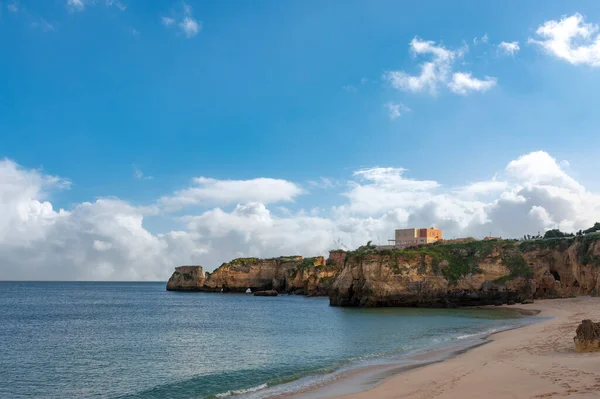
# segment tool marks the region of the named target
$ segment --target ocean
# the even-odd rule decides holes
[[[493,332],[536,322],[536,317],[523,317],[512,311],[497,309],[418,309],[388,308],[366,309],[329,307],[327,298],[308,298],[299,296],[257,297],[241,294],[165,292],[165,283],[0,282],[0,398],[152,398],[191,399],[233,397],[261,398],[301,389],[337,378],[343,373],[366,366],[417,363],[427,353],[442,353],[444,348],[467,348],[482,342],[481,338]]]

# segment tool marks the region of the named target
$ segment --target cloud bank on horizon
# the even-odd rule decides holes
[[[572,231],[588,227],[600,219],[600,194],[588,191],[565,171],[566,162],[559,162],[545,151],[528,153],[509,162],[504,169],[486,181],[470,182],[454,187],[434,181],[411,179],[406,169],[377,167],[355,171],[346,183],[338,204],[328,209],[302,210],[294,213],[281,211],[281,204],[311,193],[298,183],[278,179],[220,180],[201,177],[194,179],[191,186],[157,199],[154,206],[139,206],[127,201],[115,198],[78,203],[68,210],[54,208],[49,199],[53,191],[68,189],[71,181],[33,169],[27,169],[8,159],[0,161],[0,204],[3,210],[0,216],[0,275],[3,279],[70,280],[165,280],[177,264],[200,264],[210,271],[224,261],[241,256],[267,257],[290,254],[311,255],[326,254],[329,249],[357,247],[369,240],[385,243],[395,229],[410,226],[436,226],[443,229],[446,237],[484,236],[490,232],[505,237],[519,237],[553,228]],[[171,215],[179,224],[179,229],[155,234],[144,227],[144,219],[156,214]],[[199,213],[170,214],[175,210],[185,210],[202,202],[215,207]]]

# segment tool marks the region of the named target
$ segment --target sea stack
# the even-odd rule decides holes
[[[166,289],[169,291],[201,291],[204,285],[205,280],[202,266],[180,266],[175,268],[175,271],[168,281]]]

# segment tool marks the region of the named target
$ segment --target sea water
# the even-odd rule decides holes
[[[240,396],[263,397],[324,382],[345,371],[368,365],[409,362],[416,354],[452,346],[467,346],[489,333],[530,323],[535,319],[500,309],[416,309],[388,308],[366,309],[330,307],[327,298],[309,298],[298,296],[258,297],[240,294],[166,292],[164,283],[0,282],[0,398],[153,398],[192,399]]]

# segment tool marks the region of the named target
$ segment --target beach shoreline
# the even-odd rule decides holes
[[[340,372],[332,378],[327,379],[319,383],[308,385],[299,390],[267,396],[268,399],[315,399],[336,398],[353,394],[368,392],[373,388],[401,374],[426,367],[438,363],[442,363],[468,352],[474,349],[492,342],[491,337],[497,334],[526,327],[532,324],[527,324],[505,328],[499,331],[489,332],[472,339],[450,345],[431,348],[416,353],[401,360],[386,364],[370,365],[363,365],[356,368]],[[488,310],[495,309],[517,313],[519,316],[528,317],[538,316],[542,311],[535,309],[525,308],[518,306],[490,306],[466,308],[470,310],[477,309]],[[537,320],[531,320],[531,323],[543,323],[544,317]]]
[[[444,360],[412,369],[384,379],[369,389],[356,393],[328,396],[341,399],[442,398],[484,397],[489,398],[543,398],[564,397],[585,398],[600,397],[600,353],[575,353],[573,339],[575,331],[582,319],[600,320],[600,298],[579,297],[577,298],[538,300],[534,304],[518,305],[518,309],[528,312],[537,311],[538,315],[549,319],[538,323],[490,334],[482,345],[467,350],[463,353]],[[294,399],[302,397],[291,395]]]

